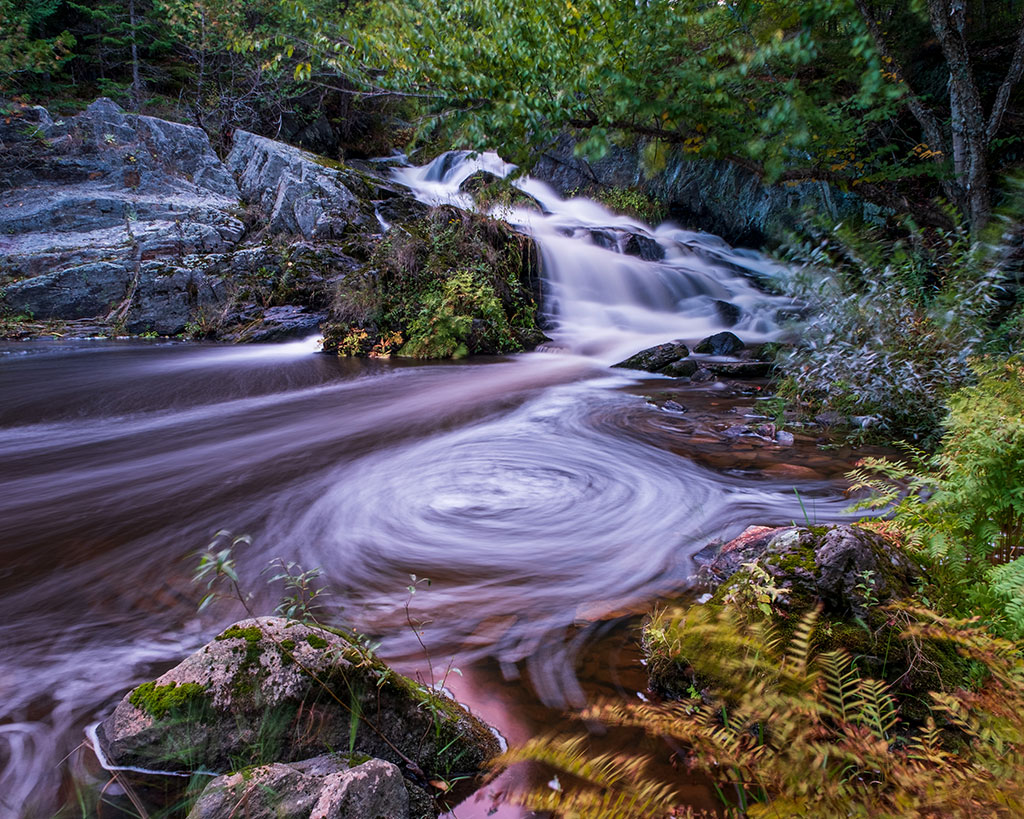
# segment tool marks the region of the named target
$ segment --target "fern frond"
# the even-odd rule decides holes
[[[898,721],[897,709],[895,702],[888,692],[888,687],[884,682],[875,680],[860,680],[856,690],[855,712],[854,717],[855,721],[867,727],[878,740],[887,740]]]

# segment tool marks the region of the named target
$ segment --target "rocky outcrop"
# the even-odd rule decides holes
[[[249,768],[237,773],[218,777],[209,783],[188,815],[188,819],[234,819],[239,816],[239,807],[243,806],[246,819],[426,819],[436,817],[438,812],[425,792],[405,780],[397,766],[379,759],[349,760],[334,753],[291,764],[277,763]]]
[[[362,244],[373,242],[383,228],[374,213],[377,205],[401,213],[397,200],[413,201],[390,183],[255,135],[239,131],[227,165],[216,156],[205,133],[195,127],[125,112],[108,99],[99,99],[79,116],[56,122],[43,108],[17,110],[14,125],[0,124],[0,139],[9,151],[0,161],[9,184],[0,195],[0,310],[37,319],[88,320],[106,324],[115,332],[225,337],[234,340],[275,340],[318,332],[337,282],[358,267]]]
[[[347,165],[239,129],[226,162],[221,162],[201,129],[124,112],[109,100],[99,99],[79,116],[56,122],[44,109],[21,106],[0,128],[0,168],[9,186],[0,192],[0,315],[22,318],[5,322],[5,329],[21,337],[45,320],[88,323],[89,331],[105,326],[108,333],[148,333],[241,341],[276,341],[322,333],[332,341],[331,352],[386,355],[402,349],[423,357],[510,352],[536,343],[537,266],[531,241],[483,216],[468,223],[460,214],[435,214],[399,185],[380,176],[387,166],[372,161]],[[387,232],[411,253],[388,255]],[[470,266],[475,274],[472,284],[463,275]]]
[[[377,227],[372,206],[368,208],[345,184],[346,175],[340,166],[297,148],[244,131],[236,131],[232,149],[226,160],[227,168],[236,175],[242,196],[258,209],[262,228],[273,234],[294,234],[307,240],[326,239],[339,239],[355,230]]]
[[[160,770],[194,770],[231,771],[249,765],[299,761],[343,748],[401,765],[423,777],[447,779],[476,774],[500,748],[491,730],[452,700],[395,673],[340,635],[278,618],[267,617],[239,622],[162,676],[131,691],[96,731],[105,757],[115,765]]]
[[[796,227],[804,210],[827,214],[834,220],[856,217],[870,221],[882,218],[882,211],[854,194],[840,191],[823,183],[809,182],[796,185],[766,186],[753,174],[727,162],[688,158],[682,151],[671,151],[664,171],[651,175],[646,174],[642,159],[643,145],[613,147],[603,159],[589,162],[575,155],[573,138],[565,136],[554,146],[545,151],[531,171],[532,175],[551,184],[563,194],[572,190],[587,191],[608,187],[638,188],[667,206],[669,218],[684,225],[719,235],[732,245],[754,247],[783,241],[787,232]]]

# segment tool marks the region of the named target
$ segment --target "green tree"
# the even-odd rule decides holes
[[[975,230],[985,226],[991,213],[992,181],[991,155],[1024,63],[1023,12],[1008,1],[989,5],[1007,29],[1022,30],[1010,47],[1009,68],[991,90],[992,72],[977,73],[979,42],[965,0],[914,0],[910,3],[870,3],[866,0],[649,0],[640,4],[609,0],[540,0],[527,4],[506,0],[411,0],[378,5],[373,24],[320,50],[326,62],[347,73],[363,65],[366,85],[421,97],[433,124],[441,122],[462,146],[501,148],[510,158],[523,164],[568,128],[580,134],[579,151],[594,157],[622,138],[645,139],[649,167],[657,169],[671,146],[688,156],[730,159],[771,183],[822,180],[856,190],[869,200],[940,223],[947,221],[941,210],[923,205],[918,177],[938,179]],[[938,72],[953,79],[926,97],[914,85],[916,68],[938,59]],[[942,56],[922,52],[921,42],[937,36]],[[986,117],[979,113],[981,101],[995,93]]]
[[[46,36],[42,32],[43,25],[55,14],[62,0],[29,0],[17,3],[12,0],[0,0],[0,93],[17,90],[21,79],[29,75],[43,74],[59,70],[70,57],[76,39],[66,30],[54,36]]]

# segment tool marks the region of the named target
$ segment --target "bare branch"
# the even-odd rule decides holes
[[[1007,74],[997,93],[989,119],[986,131],[987,143],[991,143],[995,138],[998,132],[1013,90],[1024,72],[1024,15],[1022,15],[1021,26],[1018,34],[1016,46]]]

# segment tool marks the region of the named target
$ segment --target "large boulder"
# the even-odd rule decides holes
[[[476,773],[500,749],[493,731],[453,700],[401,676],[339,634],[272,616],[238,622],[164,675],[131,691],[96,731],[103,751],[113,765],[160,770],[191,770],[234,771],[249,765],[296,761],[344,748],[391,762],[426,778],[450,779]]]
[[[921,568],[898,543],[863,525],[751,527],[727,544],[713,543],[696,555],[697,580],[708,592],[702,603],[686,606],[670,624],[654,616],[645,627],[643,639],[652,689],[666,696],[686,696],[686,692],[722,682],[693,672],[694,660],[710,650],[696,631],[687,628],[692,611],[695,622],[728,609],[737,622],[766,622],[783,642],[791,635],[804,614],[815,607],[821,607],[809,648],[813,654],[841,648],[853,657],[861,674],[890,682],[895,692],[907,695],[903,712],[911,715],[929,690],[944,690],[964,682],[967,667],[949,644],[905,638],[904,629],[912,616],[898,609],[900,603],[914,604],[915,590],[923,575]]]
[[[368,209],[346,185],[347,175],[339,166],[300,149],[244,131],[236,131],[233,146],[226,160],[227,166],[237,177],[242,195],[259,208],[268,232],[297,235],[307,239],[338,239],[354,229],[378,228],[372,207]]]
[[[433,819],[438,812],[425,792],[405,780],[397,765],[378,759],[362,761],[332,754],[290,764],[278,763],[248,768],[236,773],[219,776],[207,785],[189,814],[187,819],[235,819],[243,805],[245,819]]]

